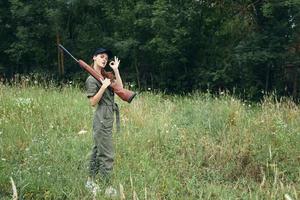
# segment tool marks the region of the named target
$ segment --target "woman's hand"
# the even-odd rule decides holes
[[[114,60],[109,63],[109,66],[114,70],[118,69],[120,62],[120,60],[115,56],[114,55]]]
[[[102,97],[107,87],[111,84],[111,80],[107,78],[103,79],[105,80],[101,80],[102,84],[102,85],[98,92],[93,96],[89,98],[90,100],[90,102],[92,106],[96,106],[98,104]]]
[[[106,88],[111,84],[111,80],[107,78],[106,77],[103,81],[102,79],[102,85],[105,89]]]
[[[119,68],[120,60],[115,56],[114,55],[114,60],[109,63],[109,66],[113,69],[116,79],[115,85],[116,84],[121,88],[123,88],[123,85],[121,77],[119,71],[118,66]]]

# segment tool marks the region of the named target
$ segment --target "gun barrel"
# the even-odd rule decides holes
[[[67,49],[62,46],[64,45],[58,44],[59,47],[69,55],[77,62],[79,62],[78,59],[75,58]]]

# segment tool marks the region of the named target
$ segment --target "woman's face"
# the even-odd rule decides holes
[[[106,53],[103,53],[99,54],[93,57],[94,63],[99,67],[104,68],[106,65],[108,61],[108,55]]]

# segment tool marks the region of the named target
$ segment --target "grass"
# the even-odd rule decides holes
[[[130,105],[117,99],[121,112],[121,134],[114,134],[116,156],[112,184],[117,188],[123,186],[126,199],[163,199],[283,199],[285,195],[297,200],[300,195],[300,107],[287,99],[276,100],[274,96],[267,97],[260,103],[256,104],[242,101],[229,95],[213,96],[209,94],[196,93],[186,96],[170,96],[145,92],[136,97]],[[83,91],[73,86],[61,88],[21,87],[0,85],[0,199],[12,199],[11,176],[15,182],[20,199],[91,199],[95,197],[84,188],[87,174],[87,166],[92,143],[91,131],[93,112]],[[103,199],[102,194],[98,194],[95,199]]]

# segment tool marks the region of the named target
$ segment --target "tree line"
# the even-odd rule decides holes
[[[220,91],[229,90],[241,95],[246,98],[257,99],[261,97],[263,92],[276,91],[280,95],[291,95],[296,98],[299,96],[300,34],[299,24],[300,14],[300,0],[294,0],[117,0],[108,0],[104,1],[94,0],[29,0],[1,0],[0,5],[0,73],[2,77],[11,77],[16,74],[41,73],[53,74],[58,77],[84,80],[86,76],[71,58],[67,57],[57,48],[57,44],[61,43],[77,57],[91,63],[92,52],[99,46],[111,49],[121,60],[120,70],[123,76],[124,81],[137,88],[143,90],[147,89],[164,91],[170,93],[184,93],[200,90]]]

